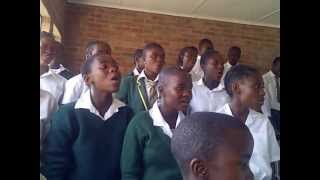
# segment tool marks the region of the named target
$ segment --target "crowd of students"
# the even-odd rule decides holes
[[[121,76],[118,63],[112,56],[112,46],[102,41],[92,41],[87,44],[81,69],[81,73],[75,76],[62,65],[64,58],[63,46],[49,33],[41,32],[40,37],[40,176],[49,180],[168,180],[264,180],[279,179],[277,164],[280,160],[279,136],[280,130],[280,56],[273,59],[271,71],[262,76],[257,69],[239,62],[241,55],[241,48],[234,46],[229,49],[226,64],[220,53],[209,39],[202,39],[199,44],[199,49],[192,46],[182,48],[177,58],[177,65],[173,67],[165,67],[165,49],[158,43],[148,43],[141,49],[137,49],[133,54],[134,68],[130,73]]]

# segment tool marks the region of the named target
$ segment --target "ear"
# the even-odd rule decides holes
[[[90,75],[84,75],[83,78],[86,85],[89,86],[91,85],[92,81],[90,77]]]
[[[162,97],[163,96],[163,92],[164,88],[163,89],[163,84],[159,82],[157,86],[157,88],[159,92],[159,97]]]
[[[203,178],[208,176],[208,170],[205,164],[202,160],[196,159],[192,159],[189,164],[189,167],[193,175],[193,176],[198,177],[201,179],[203,179]]]
[[[233,84],[232,82],[231,89],[234,95],[235,94],[240,94],[241,92],[240,83],[238,82],[234,82]]]

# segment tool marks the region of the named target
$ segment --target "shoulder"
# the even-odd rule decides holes
[[[79,85],[83,83],[83,79],[81,74],[79,74],[75,76],[66,81],[66,86],[74,86]]]
[[[152,118],[150,116],[148,111],[142,111],[138,113],[134,116],[133,117],[129,125],[129,127],[133,128],[142,127],[146,127],[152,124]]]

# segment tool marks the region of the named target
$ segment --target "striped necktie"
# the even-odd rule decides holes
[[[149,104],[151,108],[152,106],[155,102],[157,100],[158,96],[156,88],[157,82],[152,81],[147,79],[147,83],[150,88],[149,97]]]

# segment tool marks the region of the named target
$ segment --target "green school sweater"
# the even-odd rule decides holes
[[[64,105],[54,114],[50,131],[48,133],[42,156],[43,163],[43,167],[41,167],[41,173],[49,180],[121,180],[120,164],[120,160],[124,134],[128,124],[132,116],[132,113],[128,106],[120,107],[118,112],[105,121],[100,118],[86,109],[74,109],[75,103],[71,103]]]
[[[134,114],[136,114],[139,112],[144,111],[149,109],[151,108],[148,101],[148,98],[145,85],[143,78],[141,79],[137,82],[137,77],[139,76],[126,76],[122,78],[121,83],[119,90],[116,95],[116,98],[120,100],[125,103],[133,110]],[[145,107],[143,103],[143,99],[146,104],[147,108],[147,109]]]
[[[164,134],[160,127],[153,126],[153,121],[150,116],[148,111],[144,112],[141,112],[136,115],[129,124],[125,135],[121,158],[121,166],[122,180],[182,180],[179,168],[171,152],[170,145],[170,137]]]

